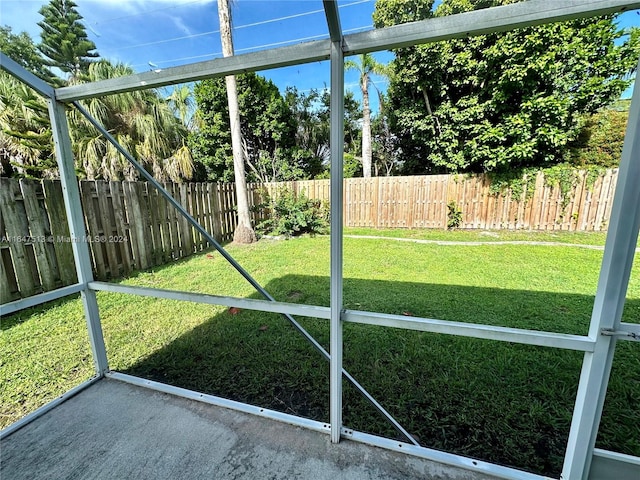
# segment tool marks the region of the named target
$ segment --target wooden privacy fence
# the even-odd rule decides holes
[[[521,195],[516,196],[509,192],[494,195],[490,190],[491,182],[487,175],[443,175],[400,177],[353,178],[344,180],[344,226],[351,227],[391,228],[447,228],[448,214],[447,205],[452,201],[461,212],[460,228],[489,229],[514,229],[584,231],[601,231],[607,229],[618,173],[618,169],[611,169],[591,180],[585,171],[575,171],[575,180],[564,196],[560,185],[548,185],[542,172],[538,173],[534,181],[530,182],[530,192],[525,185]],[[283,187],[314,198],[329,202],[329,180],[271,183],[260,185],[273,194]]]
[[[96,279],[116,278],[134,271],[164,264],[208,248],[208,243],[153,187],[144,182],[80,181],[80,191],[88,235],[86,239],[72,239],[69,235],[60,182],[0,178],[0,275],[2,303],[75,283],[76,276],[71,245],[73,241],[88,241],[90,248]],[[601,231],[607,228],[618,171],[609,170],[590,183],[585,172],[577,172],[573,186],[563,195],[560,186],[548,186],[542,173],[516,198],[511,194],[492,194],[487,176],[448,175],[401,177],[354,178],[344,180],[344,220],[347,227],[397,228],[447,228],[448,204],[453,201],[461,213],[460,228]],[[191,183],[165,185],[166,189],[220,242],[231,241],[236,224],[234,184]],[[254,224],[269,214],[261,206],[265,191],[274,196],[283,187],[329,202],[329,180],[249,184],[250,202]]]
[[[151,186],[145,182],[80,181],[80,191],[87,233],[84,239],[70,238],[60,182],[0,178],[0,280],[2,287],[0,298],[2,303],[77,282],[71,242],[84,240],[89,244],[95,277],[102,280],[120,277],[134,271],[164,264],[208,248],[208,242]],[[219,241],[224,242],[232,239],[236,223],[234,184],[192,183],[188,184],[165,184],[165,188]]]

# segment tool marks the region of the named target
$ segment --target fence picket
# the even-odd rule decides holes
[[[100,224],[102,228],[102,240],[106,254],[106,258],[109,269],[109,277],[116,278],[120,276],[120,268],[118,260],[116,239],[117,235],[117,231],[115,223],[114,210],[109,184],[106,182],[95,182],[96,191],[99,210]]]
[[[45,210],[40,206],[38,190],[42,187],[39,183],[32,180],[21,179],[20,182],[21,191],[30,232],[32,237],[34,238],[33,247],[41,284],[44,291],[52,290],[59,285],[59,275],[57,262],[55,256],[55,252],[47,215]]]
[[[354,178],[344,179],[344,219],[346,227],[393,228],[447,228],[447,204],[452,201],[463,211],[462,228],[508,228],[540,230],[567,230],[596,231],[606,229],[618,174],[617,170],[609,170],[589,187],[586,172],[579,173],[576,185],[568,194],[566,209],[562,208],[560,187],[546,185],[543,173],[539,173],[518,199],[511,194],[490,194],[490,182],[486,176],[438,175],[434,176]],[[106,237],[106,241],[89,242],[95,277],[102,280],[187,256],[207,248],[209,244],[153,189],[144,182],[120,182],[82,181],[79,186],[88,235],[92,239]],[[54,181],[31,182],[0,178],[0,279],[3,288],[0,296],[3,302],[76,282],[76,273],[60,182]],[[168,184],[164,187],[220,242],[232,240],[237,218],[235,211],[235,189],[233,184]],[[297,194],[304,192],[308,198],[329,202],[330,183],[327,179],[248,185],[250,207],[264,203],[266,192],[274,199],[284,185]],[[256,224],[267,216],[267,209],[252,208],[251,217]],[[30,235],[40,240],[51,235],[53,242],[31,242]],[[110,235],[124,241],[108,242]],[[9,241],[19,237],[21,242]]]
[[[109,183],[109,189],[112,201],[114,226],[117,237],[117,243],[116,248],[119,253],[118,257],[121,268],[124,275],[128,274],[133,270],[132,265],[131,235],[127,224],[125,220],[124,201],[122,197],[121,190],[123,183],[113,181]]]
[[[10,181],[10,179],[0,178],[0,206],[4,221],[6,235],[8,242],[11,257],[15,266],[16,282],[22,295],[27,296],[33,295],[36,291],[37,285],[32,267],[35,263],[30,260],[29,255],[33,256],[33,252],[28,252],[32,247],[30,242],[26,240],[29,236],[26,214],[24,211],[24,207],[18,204],[16,188],[19,190],[19,183]]]

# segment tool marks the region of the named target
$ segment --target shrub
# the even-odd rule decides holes
[[[583,128],[571,151],[571,159],[573,164],[581,168],[591,164],[606,168],[615,168],[619,165],[626,129],[629,111],[604,110],[593,115],[587,119]]]
[[[450,229],[458,228],[462,222],[462,211],[457,205],[455,201],[452,201],[447,204],[448,213],[447,216],[447,228]]]
[[[257,225],[256,230],[261,235],[269,234],[295,236],[307,233],[315,234],[324,232],[328,226],[328,210],[321,200],[308,198],[303,192],[297,195],[286,187],[277,191],[275,198],[267,197],[265,203],[271,217]]]

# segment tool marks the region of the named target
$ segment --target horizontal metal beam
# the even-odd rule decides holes
[[[0,316],[8,315],[27,308],[32,307],[77,293],[83,290],[84,288],[83,284],[75,284],[29,297],[17,300],[1,305],[0,306]]]
[[[250,310],[293,315],[326,319],[330,319],[330,307],[297,304],[273,301],[254,299],[213,295],[189,292],[122,285],[103,282],[89,282],[88,287],[92,290],[131,294],[150,297],[183,301],[240,308]]]
[[[549,477],[545,477],[513,468],[498,465],[450,453],[424,447],[417,446],[378,436],[352,430],[344,427],[342,431],[343,438],[373,446],[402,453],[440,463],[481,473],[487,476],[482,478],[496,478],[512,480],[549,480]]]
[[[315,431],[328,434],[330,430],[329,424],[256,406],[186,389],[165,384],[117,372],[109,372],[105,374],[107,378],[169,394],[197,401],[254,415],[309,429]]]
[[[531,0],[508,5],[430,19],[352,34],[344,37],[344,55],[351,55],[458,38],[474,36],[561,21],[606,14],[640,8],[640,2],[625,0],[599,0],[587,1],[565,0]]]
[[[129,91],[147,89],[229,75],[233,75],[247,72],[307,63],[329,59],[330,52],[330,40],[321,40],[245,54],[227,57],[154,71],[145,72],[132,75],[60,88],[55,91],[56,99],[63,102],[68,102]]]
[[[46,404],[17,421],[0,431],[0,441],[21,428],[35,420],[59,405],[95,383],[103,377],[99,376],[95,376],[90,379],[73,388]]]
[[[349,310],[345,310],[342,315],[342,320],[347,322],[461,336],[580,351],[593,351],[595,342],[591,337],[496,326],[415,317]],[[295,304],[290,303],[233,297],[132,286],[102,282],[89,282],[88,287],[92,290],[131,294],[143,296],[241,308],[250,310],[326,319],[330,319],[330,307]]]
[[[390,327],[445,334],[508,342],[588,352],[594,351],[595,340],[589,337],[540,331],[450,321],[368,312],[346,310],[343,314],[343,320],[348,322]]]
[[[620,325],[619,330],[623,334],[615,336],[619,340],[640,341],[640,324],[636,324],[621,322]]]
[[[619,480],[630,480],[640,478],[640,457],[633,456],[615,452],[595,448],[593,452],[593,457],[588,479],[593,480],[608,478]]]
[[[578,2],[574,0],[531,0],[524,2],[389,27],[343,36],[343,53],[349,55],[481,34],[497,31],[504,31],[521,27],[623,11],[640,7],[640,1],[618,0],[598,0]],[[56,100],[67,102],[135,90],[152,88],[234,74],[313,62],[329,59],[331,39],[326,39],[186,65],[106,80],[55,89]]]
[[[26,84],[35,90],[40,94],[47,98],[54,98],[55,92],[54,88],[50,85],[23,67],[5,54],[0,51],[0,68]]]
[[[134,159],[132,155],[123,148],[104,127],[91,116],[77,101],[74,105],[89,121],[140,173],[143,177],[149,181],[168,202],[175,207],[182,216],[200,233],[204,236],[207,240],[233,267],[239,273],[261,294],[269,301],[275,302],[275,298],[268,293],[214,238],[207,230],[194,219],[184,207],[171,196],[161,184]],[[408,432],[347,372],[343,368],[343,374],[352,385],[402,434],[408,439],[415,442]],[[313,338],[293,316],[285,313],[285,317],[289,322],[327,361],[331,361],[331,356],[318,341]]]

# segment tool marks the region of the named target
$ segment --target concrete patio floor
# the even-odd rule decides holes
[[[328,435],[275,421],[154,391],[113,380],[102,380],[5,438],[0,444],[0,477],[4,480],[73,479],[321,479],[373,480],[377,479],[490,480],[488,476],[345,440],[336,445],[330,444]]]

